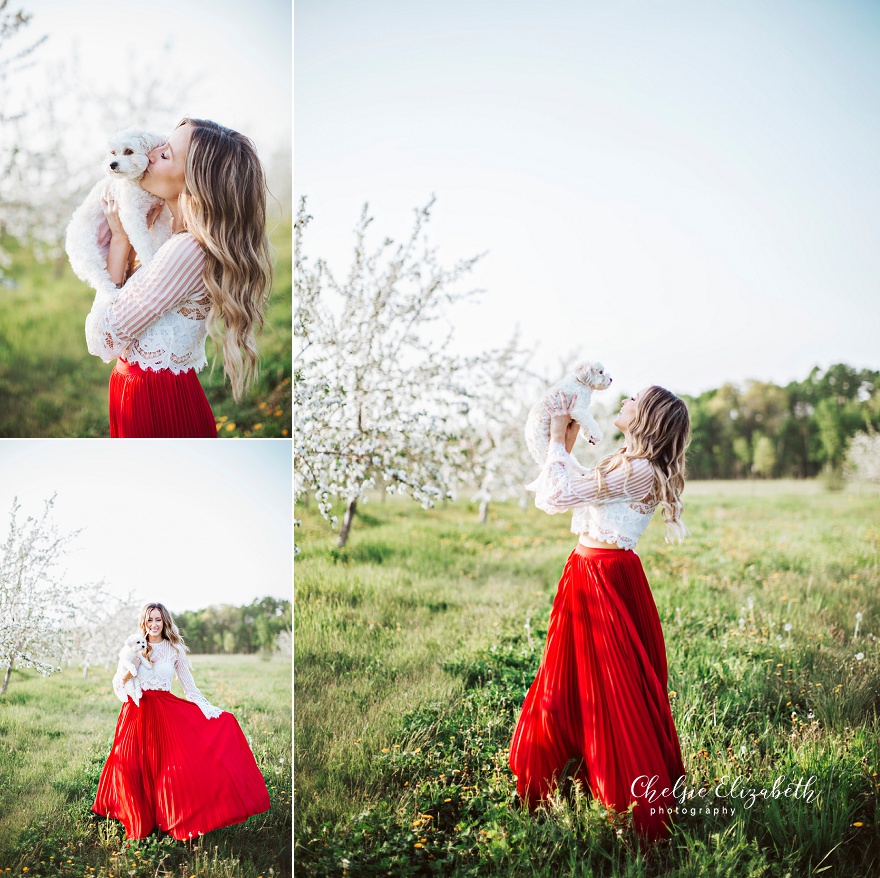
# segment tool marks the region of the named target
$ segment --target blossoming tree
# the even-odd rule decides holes
[[[72,583],[59,566],[77,532],[61,535],[50,518],[54,497],[45,502],[41,517],[29,516],[22,522],[17,498],[12,505],[8,535],[0,551],[0,618],[4,619],[0,631],[0,667],[6,668],[0,694],[6,691],[14,667],[33,667],[46,676],[58,669],[57,662],[64,651],[60,639],[60,632],[84,603],[92,587]]]
[[[297,300],[293,328],[297,343],[294,400],[297,427],[294,447],[297,499],[307,492],[315,496],[321,514],[335,526],[334,497],[341,501],[345,509],[337,545],[345,546],[359,501],[381,480],[389,492],[409,495],[428,509],[439,499],[451,497],[468,464],[466,436],[473,403],[486,390],[478,387],[485,363],[501,370],[518,368],[519,353],[515,345],[470,356],[455,354],[450,347],[454,332],[448,309],[478,292],[460,289],[459,283],[472,269],[480,256],[463,259],[449,267],[441,265],[424,232],[433,202],[418,210],[410,236],[397,245],[390,237],[371,250],[366,240],[372,220],[365,205],[355,231],[354,259],[347,278],[339,282],[322,259],[311,265],[303,251],[303,236],[310,219],[302,200],[295,225],[294,263]]]

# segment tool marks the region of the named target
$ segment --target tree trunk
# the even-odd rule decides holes
[[[486,497],[484,497],[481,502],[479,509],[479,523],[482,525],[486,524],[489,504],[489,499]]]
[[[84,665],[83,670],[83,679],[88,679],[89,667],[88,665]]]
[[[344,516],[337,543],[337,547],[341,548],[346,545],[353,518],[355,514],[357,504],[357,500],[355,499],[349,502]]]
[[[0,687],[0,695],[2,695],[6,692],[11,675],[14,665],[14,657],[10,662],[6,672],[2,687]]]

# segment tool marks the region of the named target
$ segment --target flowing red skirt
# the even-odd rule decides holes
[[[109,383],[109,409],[110,435],[114,438],[158,438],[181,437],[213,438],[217,436],[214,416],[194,368],[177,374],[165,369],[156,371],[144,369],[119,357]]]
[[[213,719],[207,719],[197,705],[164,691],[144,691],[138,707],[130,700],[123,705],[117,724],[112,748],[101,775],[92,812],[122,821],[128,838],[145,838],[157,827],[178,840],[185,840],[225,826],[243,822],[251,816],[268,810],[270,803],[265,781],[236,719],[228,711]]]
[[[567,561],[552,608],[546,645],[538,674],[528,692],[511,742],[510,763],[520,798],[532,808],[556,785],[565,769],[608,808],[623,812],[634,801],[633,823],[642,838],[649,841],[669,835],[668,811],[677,804],[670,791],[684,772],[679,742],[667,695],[667,659],[659,616],[638,555],[631,550],[595,549],[578,545]]]

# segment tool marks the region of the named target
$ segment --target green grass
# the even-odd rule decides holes
[[[880,873],[880,658],[876,636],[880,636],[880,495],[869,492],[821,492],[814,483],[692,483],[685,495],[689,539],[681,547],[665,545],[659,515],[638,545],[663,624],[669,661],[671,702],[691,788],[708,788],[707,799],[694,799],[713,812],[678,815],[672,838],[646,853],[635,846],[626,815],[606,815],[600,805],[578,790],[532,816],[519,810],[506,752],[521,703],[538,667],[557,579],[576,538],[568,532],[569,517],[495,504],[486,527],[478,526],[476,507],[461,502],[426,512],[405,501],[370,502],[355,521],[348,547],[340,551],[314,508],[303,508],[295,589],[295,855],[298,875],[459,875],[866,876]],[[814,778],[814,801],[785,797],[747,802],[714,794],[723,775],[740,776],[751,790],[772,789],[776,776]],[[863,614],[858,641],[853,641],[856,612]]]
[[[31,671],[14,671],[6,694],[0,698],[0,874],[51,878],[179,876],[222,876],[249,878],[290,875],[291,792],[290,662],[279,659],[263,660],[256,656],[195,656],[191,658],[196,683],[211,702],[233,713],[244,731],[269,789],[271,809],[239,825],[215,831],[187,844],[154,835],[142,841],[126,842],[122,824],[90,813],[100,773],[110,748],[120,705],[110,686],[111,670],[93,669],[86,681],[79,670],[69,669],[45,678]],[[177,681],[171,691],[183,697]]]
[[[66,261],[38,263],[29,251],[5,243],[14,259],[7,273],[16,285],[14,289],[0,288],[0,436],[14,437],[99,437],[108,436],[107,387],[112,367],[87,352],[83,327],[95,294],[75,277]],[[274,228],[269,238],[277,254],[275,281],[266,315],[266,327],[258,342],[261,353],[259,381],[240,404],[234,402],[213,342],[207,344],[208,365],[199,375],[218,423],[220,437],[249,436],[279,437],[289,435],[292,409],[291,376],[292,326],[291,224],[289,220]]]

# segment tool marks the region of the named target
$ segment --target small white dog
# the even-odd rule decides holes
[[[577,399],[570,415],[580,426],[587,440],[592,444],[597,444],[601,439],[603,434],[598,424],[589,412],[592,390],[604,390],[611,384],[612,378],[605,373],[603,365],[597,362],[584,362],[575,367],[572,373],[549,389],[531,409],[526,422],[525,435],[528,448],[533,457],[542,467],[546,460],[549,443],[550,425],[550,415],[543,406],[549,396],[560,391],[569,398],[576,393]]]
[[[165,143],[166,138],[154,133],[129,127],[108,139],[108,152],[103,166],[109,177],[97,183],[74,213],[67,230],[65,248],[72,267],[77,276],[98,291],[115,291],[116,287],[105,267],[109,244],[107,223],[101,200],[108,195],[118,204],[120,220],[143,268],[149,263],[157,250],[171,235],[170,210],[164,208],[150,229],[147,225],[147,214],[161,199],[142,189],[139,183],[149,163],[147,152]]]
[[[149,669],[153,667],[152,663],[141,654],[147,649],[146,634],[133,634],[127,638],[124,646],[120,652],[117,673],[121,676],[127,671],[133,675],[124,685],[123,689],[137,706],[142,695],[141,683],[138,677],[138,669],[142,666]]]

